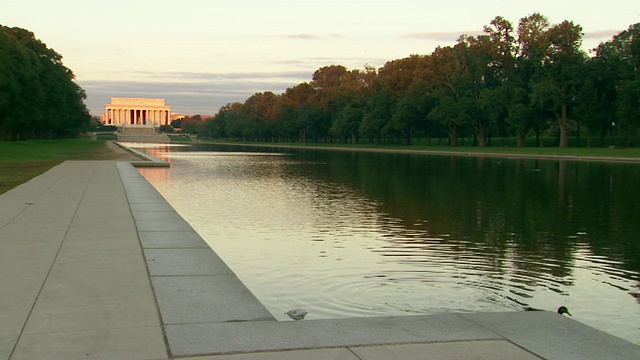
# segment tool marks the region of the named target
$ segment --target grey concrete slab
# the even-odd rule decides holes
[[[5,193],[0,196],[0,228],[2,228],[8,223],[33,205],[38,200],[53,186],[64,176],[64,169],[53,168],[44,174],[36,177],[27,182],[16,187]]]
[[[69,332],[89,330],[116,329],[139,327],[160,327],[160,322],[157,315],[157,308],[155,303],[132,303],[124,304],[74,307],[52,308],[38,302],[35,307],[22,334],[30,334],[64,332]]]
[[[0,359],[8,359],[22,331],[24,324],[28,317],[30,309],[28,308],[23,308],[25,309],[0,311]]]
[[[0,324],[3,324],[0,327],[0,338],[5,336],[12,335],[18,335],[21,331],[24,324],[29,314],[29,309],[18,309],[12,310],[0,311]]]
[[[4,335],[0,335],[0,359],[9,359],[12,352],[19,336],[19,334],[8,334]]]
[[[43,192],[42,189],[32,189],[39,195],[28,200],[17,200],[20,207],[27,205],[20,213],[16,213],[10,223],[28,223],[32,219],[41,225],[54,226],[60,226],[69,225],[63,221],[69,219],[75,213],[77,205],[81,198],[80,194],[74,193],[73,188],[75,187],[82,191],[86,186],[86,182],[79,181],[75,181],[67,183],[61,180],[53,184]],[[3,207],[7,206],[11,207],[17,205],[10,199],[6,201],[2,200]],[[56,212],[51,212],[52,208],[56,208]],[[61,220],[61,223],[51,220]]]
[[[237,321],[275,321],[275,319],[250,291],[232,274],[227,275],[199,276],[157,277],[152,278],[163,320],[165,324],[205,323]]]
[[[114,229],[114,231],[110,231],[108,235],[101,231],[90,234],[83,234],[79,235],[82,239],[78,241],[66,241],[64,245],[60,250],[59,256],[74,258],[79,261],[85,257],[90,257],[100,260],[101,258],[127,256],[133,257],[137,257],[141,256],[141,252],[140,245],[132,241],[131,237],[137,238],[136,232],[123,229]],[[70,229],[69,234],[73,235],[77,232]]]
[[[406,344],[381,346],[351,347],[350,350],[361,360],[386,360],[390,359],[417,360],[427,359],[432,360],[449,360],[453,359],[466,360],[540,360],[541,358],[505,340],[489,340],[487,341],[471,341],[417,344]]]
[[[26,360],[41,359],[56,360],[81,359],[121,360],[168,359],[160,327],[149,327],[147,328],[122,328],[103,330],[92,330],[77,332],[61,332],[23,335],[13,355],[12,360]]]
[[[8,251],[30,250],[43,252],[56,251],[59,247],[67,232],[67,228],[50,226],[24,226],[11,223],[0,230],[2,238],[0,238],[0,247]]]
[[[59,252],[56,261],[57,266],[88,263],[92,266],[98,267],[137,266],[130,263],[141,258],[141,253],[139,245],[136,247],[128,241],[121,239],[114,241],[93,241],[89,238],[86,242],[70,243],[65,243]],[[96,247],[100,247],[100,251],[96,251]]]
[[[161,194],[154,188],[149,188],[149,186],[140,181],[140,182],[137,181],[133,183],[130,182],[126,184],[126,193],[131,197],[136,198],[134,197],[149,198],[163,198]]]
[[[135,212],[134,217],[139,231],[187,231],[192,230],[191,226],[181,217],[174,211],[169,212]]]
[[[275,322],[271,321],[255,322],[167,325],[165,328],[172,353],[177,356],[204,354],[216,354],[313,348],[357,346],[362,345],[465,340],[498,339],[496,334],[457,315],[444,315],[346,319]]]
[[[133,213],[140,212],[150,212],[161,211],[159,212],[168,211],[174,211],[174,209],[167,203],[153,203],[149,204],[131,204],[131,209]]]
[[[232,275],[233,273],[217,254],[210,249],[202,248],[195,248],[181,249],[144,249],[149,271],[152,276],[203,275]]]
[[[68,227],[68,223],[64,223],[64,220],[70,219],[73,215],[76,209],[60,209],[55,213],[49,213],[42,211],[29,211],[30,209],[22,213],[21,216],[11,221],[11,224],[22,229],[26,230],[34,224],[38,224],[41,229],[64,229]]]
[[[1,228],[7,225],[28,207],[27,203],[21,203],[9,201],[5,201],[1,207],[0,205],[0,228]]]
[[[359,358],[346,348],[339,348],[335,349],[324,349],[298,350],[275,352],[266,352],[242,354],[195,357],[190,357],[189,360],[359,360]]]
[[[580,323],[570,318],[566,318],[550,312],[524,312],[520,313],[492,313],[462,314],[461,316],[508,339],[518,345],[546,359],[578,360],[597,359],[640,359],[640,346],[631,343]]]
[[[118,286],[139,284],[144,283],[149,281],[144,263],[123,261],[118,259],[114,259],[110,262],[95,264],[88,262],[73,262],[57,265],[52,269],[49,277],[48,282],[65,284],[70,285],[74,283],[80,286],[93,286],[97,287],[106,286]]]
[[[49,270],[55,258],[56,251],[59,248],[61,239],[57,241],[43,242],[37,242],[23,241],[18,238],[3,240],[0,246],[0,274],[11,276],[11,273],[17,273],[12,275],[21,276],[31,274],[41,274]],[[7,232],[2,232],[3,237],[7,235]],[[29,234],[24,235],[29,236]]]
[[[119,283],[111,286],[97,286],[93,283],[77,282],[66,282],[46,283],[38,299],[39,304],[49,309],[60,309],[72,307],[101,306],[110,305],[117,306],[144,303],[154,298],[154,293],[149,282],[145,280],[126,284]]]
[[[129,199],[130,204],[164,204],[167,202],[164,198],[152,196],[154,197],[152,197],[151,197],[130,196]]]
[[[18,309],[31,308],[53,263],[58,249],[64,237],[64,231],[51,230],[46,228],[41,228],[35,223],[26,228],[10,224],[0,229],[0,281],[0,311]]]
[[[156,231],[152,232],[140,232],[139,235],[143,248],[147,249],[160,248],[203,248],[210,249],[209,245],[196,233],[193,231],[169,232]]]
[[[38,295],[47,275],[44,274],[24,274],[20,277],[20,273],[13,272],[7,273],[3,272],[0,278],[0,312],[23,309],[30,309]]]

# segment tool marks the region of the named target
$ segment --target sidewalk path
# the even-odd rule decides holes
[[[116,163],[111,161],[74,161],[61,164],[48,172],[0,196],[0,314],[0,358],[25,359],[63,359],[86,358],[138,359],[162,359],[168,357],[158,310],[136,228]]]

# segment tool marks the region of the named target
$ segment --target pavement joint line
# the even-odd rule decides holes
[[[478,326],[494,334],[500,338],[501,339],[505,340],[507,338],[502,335],[491,329],[475,321],[464,316],[464,314],[460,313],[456,313],[455,315]]]
[[[59,182],[61,181],[62,177],[60,177],[49,186],[43,191],[34,199],[32,203],[25,203],[25,205],[29,205],[24,208],[17,214],[12,218],[7,221],[6,223],[1,226],[0,225],[0,230],[2,230],[25,212],[28,208],[36,203],[38,199],[39,199],[54,186]]]
[[[540,354],[536,353],[529,349],[524,347],[508,338],[501,334],[493,330],[470,318],[465,317],[464,314],[455,314],[458,316],[490,332],[495,334],[500,337],[501,340],[507,341],[513,345],[533,355],[542,358],[540,359],[544,359],[544,357]],[[483,340],[475,340],[478,341],[485,341]]]
[[[542,359],[546,359],[540,354],[536,353],[529,349],[528,349],[513,341],[505,338],[505,340],[509,342],[511,344],[519,348],[524,351],[529,353],[533,355],[541,358]]]
[[[352,347],[347,347],[347,349],[352,355],[361,360],[364,360],[359,356],[353,351]]]
[[[157,293],[152,281],[151,282],[152,276],[149,269],[147,259],[142,242],[140,238],[140,231],[135,220],[128,194],[126,190],[126,186],[123,179],[123,175],[120,168],[116,165],[116,170],[121,184],[124,191],[131,217],[135,230],[137,241],[138,239],[139,250],[143,258],[146,272],[149,280],[149,284],[152,290],[152,294],[155,304],[155,311],[159,320],[167,357],[171,360],[172,355],[167,334],[165,328],[165,324],[161,314],[160,308],[157,297]]]
[[[68,224],[62,239],[45,277],[38,291],[26,317],[26,319],[22,327],[14,345],[9,355],[9,359],[12,358],[21,338],[23,337],[24,331],[34,310],[36,304],[50,276],[52,270],[55,265],[61,250],[68,236],[70,230],[75,220],[88,188],[95,173],[95,169],[93,169],[85,184],[81,197],[80,197],[73,214]],[[51,189],[56,184],[62,180],[62,176],[55,181],[55,182],[39,195],[36,199],[38,199]]]
[[[364,348],[390,346],[415,345],[444,344],[488,342],[502,341],[517,345],[508,339],[501,337],[499,338],[471,339],[457,340],[444,340],[422,341],[414,341],[387,343],[381,343],[359,344],[336,346],[315,346],[300,348],[289,348],[271,349],[247,351],[239,351],[223,353],[209,352],[189,354],[190,355],[180,355],[172,357],[171,359],[187,359],[197,357],[205,357],[228,356],[238,355],[259,354],[265,354],[314,350],[346,349],[359,359],[364,360],[354,352],[353,349]],[[519,346],[518,347],[542,359],[546,359],[539,355]]]

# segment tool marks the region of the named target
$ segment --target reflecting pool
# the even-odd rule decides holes
[[[587,162],[508,159],[246,147],[196,144],[191,146],[161,146],[142,149],[172,163],[169,169],[139,169],[142,173],[211,246],[278,320],[289,320],[284,313],[295,306],[309,310],[308,319],[427,314],[458,312],[522,311],[524,305],[555,311],[561,304],[569,307],[575,319],[640,345],[640,165]]]

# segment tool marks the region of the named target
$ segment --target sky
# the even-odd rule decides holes
[[[453,45],[461,34],[477,35],[495,16],[502,16],[517,26],[519,19],[535,12],[543,13],[553,25],[568,19],[582,26],[584,34],[583,47],[587,51],[640,21],[640,2],[636,0],[584,1],[562,0],[525,1],[469,0],[452,0],[433,3],[423,0],[341,0],[270,0],[182,0],[178,1],[148,0],[10,0],[0,2],[0,25],[31,30],[36,37],[63,56],[63,64],[74,72],[77,82],[87,93],[86,104],[93,115],[100,116],[112,97],[164,98],[174,111],[186,115],[213,115],[225,104],[236,101],[242,102],[257,92],[271,91],[277,94],[300,83],[310,81],[315,70],[328,65],[343,65],[350,69],[363,69],[366,64],[380,69],[388,61],[403,58],[413,54],[430,54],[436,47]]]

